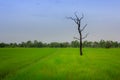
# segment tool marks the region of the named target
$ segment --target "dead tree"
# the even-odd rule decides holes
[[[79,38],[75,37],[74,38],[78,40],[79,40],[80,44],[80,55],[82,56],[83,55],[82,48],[82,40],[86,38],[88,34],[86,34],[83,38],[82,33],[86,27],[87,25],[86,23],[82,28],[81,26],[81,22],[84,17],[83,13],[82,16],[79,18],[77,14],[75,12],[74,15],[76,17],[67,17],[67,19],[71,19],[72,20],[76,23],[74,24],[77,24],[77,26],[79,34]]]

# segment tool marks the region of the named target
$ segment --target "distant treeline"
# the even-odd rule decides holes
[[[42,48],[46,47],[51,48],[65,48],[69,47],[78,48],[79,46],[79,41],[75,40],[76,41],[66,42],[58,42],[44,43],[40,41],[35,40],[33,41],[29,41],[18,43],[2,43],[4,42],[0,43],[0,48],[14,48],[18,47],[25,48]],[[83,41],[83,47],[94,48],[120,48],[120,43],[116,41],[109,41],[101,40],[99,41],[93,41],[95,42],[89,41]]]

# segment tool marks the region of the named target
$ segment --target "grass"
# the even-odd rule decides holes
[[[84,48],[83,51],[84,52],[83,56],[80,56],[79,53],[79,49],[77,48],[2,48],[4,49],[0,49],[0,79],[3,80],[57,80],[55,79],[60,80],[120,80],[120,48],[103,49],[101,48]]]

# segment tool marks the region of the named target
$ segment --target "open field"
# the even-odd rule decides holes
[[[80,56],[79,53],[79,49],[77,48],[2,48],[4,49],[0,49],[0,80],[57,80],[81,80],[120,80],[120,48],[103,49],[101,48],[84,48],[83,51],[84,52],[83,56]]]

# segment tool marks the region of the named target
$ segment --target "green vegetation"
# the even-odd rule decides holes
[[[0,48],[19,48],[17,47],[24,48],[49,48],[47,47],[52,48],[67,48],[65,47],[69,48],[67,47],[71,48],[69,47],[73,48],[77,48],[81,46],[80,45],[79,41],[75,40],[76,41],[66,42],[58,42],[44,43],[40,41],[34,40],[35,41],[30,41],[22,42],[18,44],[19,43],[2,43],[1,41],[0,46]],[[84,48],[88,47],[86,48],[120,48],[120,42],[114,41],[109,41],[102,40],[98,41],[93,41],[95,42],[89,41],[83,41],[82,47],[83,46]]]
[[[47,80],[71,80],[120,80],[120,48],[112,48],[108,49],[100,48],[84,48],[83,51],[84,52],[83,56],[80,56],[79,53],[79,49],[77,48],[1,48],[0,51],[0,79],[3,80]]]

